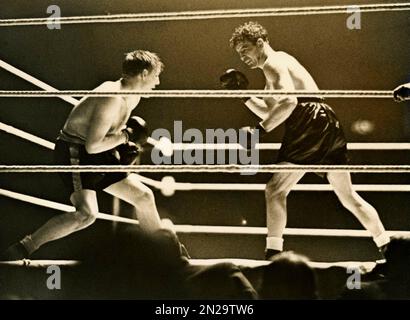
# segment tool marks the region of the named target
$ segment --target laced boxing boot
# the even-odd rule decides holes
[[[1,254],[0,255],[0,260],[5,261],[13,261],[25,259],[29,258],[29,253],[27,250],[21,242],[16,242],[10,246]]]
[[[279,254],[283,251],[271,249],[266,249],[265,254],[265,260],[272,260],[272,258],[278,254]]]

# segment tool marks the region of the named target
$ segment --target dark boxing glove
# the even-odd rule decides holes
[[[249,82],[245,75],[241,72],[235,69],[228,69],[224,74],[220,76],[220,84],[222,89],[229,90],[245,90],[248,88]],[[241,99],[245,102],[251,97],[245,97]]]
[[[410,83],[406,83],[408,84],[401,85],[394,89],[393,96],[394,94],[394,99],[396,102],[400,102],[405,100],[409,98],[410,96]]]
[[[140,117],[136,116],[134,116],[129,118],[126,125],[126,129],[124,129],[124,131],[127,136],[128,137],[127,142],[132,142],[136,144],[142,145],[146,143],[148,138],[148,131],[147,126],[145,120]]]
[[[136,144],[135,144],[131,142],[127,142],[129,143],[122,144],[116,147],[116,149],[119,155],[120,164],[123,165],[131,165],[135,164],[139,155],[139,151],[140,151]]]

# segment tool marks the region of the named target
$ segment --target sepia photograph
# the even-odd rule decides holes
[[[199,319],[217,315],[254,318],[259,300],[410,300],[410,2],[374,0],[149,0],[2,0],[0,6],[0,300],[120,300],[151,301],[149,313],[152,319],[181,318]]]

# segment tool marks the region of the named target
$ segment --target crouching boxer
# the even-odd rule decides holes
[[[73,108],[58,137],[54,153],[55,163],[59,165],[108,165],[133,164],[138,154],[138,147],[146,142],[148,135],[145,121],[138,117],[130,117],[131,113],[140,102],[141,96],[92,97],[84,98]],[[146,231],[152,232],[162,228],[153,193],[149,188],[140,182],[135,174],[122,172],[86,172],[61,173],[62,179],[66,187],[75,211],[54,216],[36,231],[10,246],[1,257],[6,260],[17,260],[29,257],[32,253],[46,243],[66,236],[89,226],[95,221],[98,213],[97,192],[102,190],[130,204],[135,208],[141,228]],[[159,84],[159,76],[163,69],[163,64],[157,55],[148,51],[138,50],[126,54],[123,64],[123,75],[119,80],[103,82],[95,91],[152,90]]]

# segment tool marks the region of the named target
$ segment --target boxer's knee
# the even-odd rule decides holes
[[[289,193],[291,191],[284,187],[282,183],[273,177],[267,184],[265,190],[265,196],[266,200],[275,199],[286,199],[286,198]]]
[[[362,207],[364,206],[364,202],[361,198],[353,188],[347,188],[343,190],[339,190],[335,189],[335,192],[339,200],[345,208],[346,208],[352,211],[361,211]]]
[[[77,228],[83,228],[88,226],[95,222],[97,218],[98,212],[98,205],[95,191],[91,190],[81,190],[72,194],[70,199],[73,204],[76,208],[77,211],[73,213],[73,217],[77,225]]]
[[[129,201],[131,203],[136,206],[140,206],[147,205],[154,203],[155,203],[155,197],[153,192],[150,188],[143,184],[138,181],[133,181],[135,180],[128,179],[127,184],[127,188],[125,189],[127,194],[125,196]]]
[[[91,208],[84,206],[80,208],[79,209],[79,210],[74,213],[74,217],[78,227],[83,228],[88,226],[92,224],[96,221],[98,213],[97,211]]]
[[[146,187],[139,190],[139,192],[137,194],[137,201],[141,203],[144,203],[148,204],[156,202],[155,201],[155,197],[153,192],[150,188]]]

